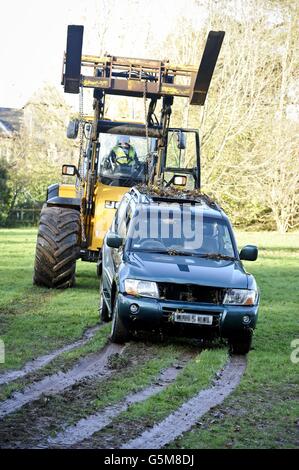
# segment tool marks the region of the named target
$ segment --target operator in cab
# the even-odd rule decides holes
[[[112,167],[119,166],[131,166],[137,167],[140,165],[135,148],[130,142],[130,136],[119,136],[116,144],[111,150],[109,154],[108,159]]]

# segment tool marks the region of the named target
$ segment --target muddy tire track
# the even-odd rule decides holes
[[[96,332],[100,329],[103,324],[101,324],[87,329],[84,333],[82,338],[72,343],[66,345],[60,348],[55,350],[51,353],[40,356],[24,365],[23,369],[17,370],[13,370],[0,374],[0,385],[7,384],[11,382],[20,378],[24,377],[29,374],[37,371],[51,362],[57,357],[62,354],[73,350],[83,346],[93,338]]]
[[[107,407],[94,414],[80,420],[74,425],[69,427],[60,433],[54,438],[49,438],[46,445],[42,445],[39,447],[60,447],[65,448],[81,442],[86,439],[90,438],[93,434],[100,431],[111,423],[113,419],[123,412],[127,410],[130,405],[141,402],[159,393],[176,380],[178,375],[191,358],[186,356],[175,364],[161,371],[153,384],[135,393],[132,393],[119,402],[113,405]]]
[[[214,383],[212,387],[201,391],[195,396],[183,404],[183,405],[161,422],[150,429],[144,432],[138,437],[124,444],[120,449],[159,449],[173,441],[182,434],[190,429],[197,421],[202,416],[212,408],[222,403],[226,397],[232,393],[239,383],[246,368],[246,357],[242,356],[232,356],[217,380]]]
[[[108,365],[108,360],[111,355],[120,354],[126,346],[109,343],[99,352],[88,356],[79,361],[74,367],[66,372],[59,372],[52,375],[48,376],[24,389],[23,392],[17,392],[9,399],[0,404],[0,419],[18,410],[27,404],[40,398],[43,394],[48,395],[54,395],[59,393],[83,379],[90,377],[107,377],[114,371]]]
[[[103,409],[111,405],[110,400],[103,405],[98,404],[99,397],[105,397],[114,386],[122,389],[122,379],[127,380],[127,375],[131,376],[134,382],[135,367],[141,374],[144,365],[150,372],[151,368],[148,362],[164,357],[164,353],[160,355],[160,346],[151,342],[132,342],[127,343],[121,354],[112,354],[108,359],[108,367],[112,369],[113,373],[107,377],[96,376],[83,379],[59,393],[51,396],[43,395],[37,400],[29,403],[17,412],[6,416],[0,423],[0,448],[36,448],[49,447],[47,443],[50,436],[54,437],[79,421],[98,412],[101,405]],[[168,364],[179,364],[183,358],[188,356],[190,360],[198,355],[198,350],[193,347],[187,348],[180,347],[174,356],[166,347],[166,354],[170,354]],[[143,387],[136,385],[131,391],[123,392],[115,403],[122,401],[127,396]],[[99,433],[96,433],[78,445],[79,447],[90,446]],[[149,383],[153,385],[161,370],[168,367],[167,365],[159,368],[155,367],[156,371]],[[128,435],[124,435],[122,442],[128,441]]]

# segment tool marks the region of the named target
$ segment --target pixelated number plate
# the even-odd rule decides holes
[[[186,323],[194,324],[207,325],[212,325],[213,320],[213,316],[209,315],[202,315],[198,314],[184,313],[175,312],[172,314],[172,318],[175,322]]]

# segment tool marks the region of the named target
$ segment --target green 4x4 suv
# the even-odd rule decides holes
[[[163,197],[133,188],[123,197],[110,230],[106,235],[103,248],[103,269],[101,289],[100,314],[103,321],[112,321],[111,339],[115,342],[125,342],[133,332],[141,330],[154,330],[187,335],[200,338],[211,337],[219,337],[226,338],[233,353],[246,354],[250,349],[253,331],[257,321],[259,301],[259,291],[254,277],[245,271],[241,260],[257,260],[258,251],[255,246],[247,245],[238,253],[235,239],[229,219],[217,204],[202,196],[182,198],[170,196]]]

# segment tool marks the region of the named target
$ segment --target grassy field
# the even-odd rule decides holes
[[[6,359],[5,364],[0,364],[0,370],[20,367],[27,361],[67,343],[79,338],[87,327],[95,324],[98,320],[98,280],[95,274],[95,265],[87,263],[78,263],[77,288],[64,291],[44,289],[32,285],[32,279],[36,234],[36,229],[18,229],[14,230],[0,230],[0,338],[5,341],[6,351]]]
[[[254,340],[254,349],[248,354],[248,367],[240,386],[223,405],[205,416],[197,426],[171,446],[196,448],[239,447],[296,447],[298,443],[298,365],[291,362],[292,340],[299,337],[298,320],[299,291],[298,287],[299,233],[293,233],[282,236],[276,233],[243,233],[236,234],[240,247],[247,243],[257,244],[261,250],[257,263],[246,263],[248,270],[254,273],[260,286],[262,298],[259,321]],[[6,349],[6,362],[0,365],[0,372],[8,369],[19,368],[29,360],[81,337],[84,330],[98,321],[98,280],[95,274],[95,264],[78,262],[76,288],[63,291],[54,291],[32,287],[32,276],[36,230],[32,229],[4,230],[0,231],[0,338],[4,341]],[[132,406],[119,420],[135,422],[146,421],[148,425],[165,416],[181,402],[195,392],[196,388],[207,385],[211,376],[226,360],[226,349],[218,349],[201,353],[202,361],[193,361],[178,381],[157,398]],[[108,333],[108,328],[98,332],[89,345],[67,354],[68,360],[74,360],[79,356],[102,346]],[[161,354],[161,362],[167,364],[173,352],[168,345]],[[117,400],[122,384],[121,380],[116,383],[111,382],[110,387]],[[123,388],[121,395],[134,388],[134,382],[128,382]],[[146,376],[141,381],[142,367],[133,380],[146,383]],[[58,360],[55,364],[59,368],[63,363]],[[194,383],[194,367],[198,380]]]
[[[257,278],[261,291],[261,306],[259,314],[259,321],[254,340],[254,349],[249,353],[247,370],[238,389],[219,407],[205,417],[196,427],[176,442],[178,447],[193,448],[286,448],[299,446],[299,373],[299,363],[295,364],[291,362],[292,340],[299,337],[298,309],[299,299],[299,233],[293,233],[282,236],[276,233],[239,233],[238,238],[240,246],[246,243],[256,243],[260,249],[259,261],[251,264],[247,262],[247,267]]]

